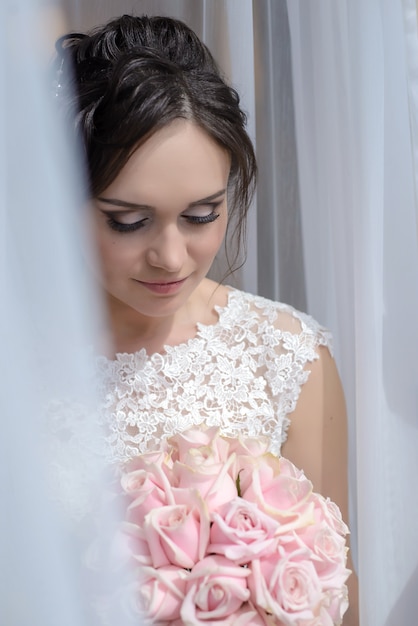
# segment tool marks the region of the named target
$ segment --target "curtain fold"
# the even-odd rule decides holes
[[[253,20],[252,3],[248,0],[203,0],[203,19],[201,27],[197,30],[214,55],[216,60],[232,85],[239,93],[241,100],[241,105],[247,116],[247,130],[252,139],[256,144],[255,112],[254,63]],[[242,250],[239,256],[239,263],[246,261],[244,267],[238,269],[233,275],[229,275],[228,256],[225,251],[234,246],[233,240],[227,237],[225,245],[218,254],[211,272],[211,277],[217,280],[222,280],[226,277],[225,282],[247,291],[254,292],[257,286],[257,270],[258,266],[257,251],[257,203],[255,199],[249,213],[247,222],[248,242],[246,256]],[[186,12],[183,18],[186,22],[188,17]],[[233,224],[230,230],[233,233]],[[230,257],[235,257],[233,252]]]
[[[353,553],[356,545],[355,475],[356,471],[355,442],[355,376],[353,344],[354,330],[353,306],[354,300],[354,279],[353,248],[356,224],[354,218],[355,207],[358,203],[356,197],[355,119],[349,99],[351,93],[349,65],[350,43],[349,20],[345,3],[319,2],[314,5],[296,1],[288,3],[291,39],[301,212],[307,293],[307,310],[315,317],[332,330],[334,337],[335,353],[345,390],[349,422],[351,505],[351,518]]]
[[[254,39],[256,141],[259,170],[259,180],[257,192],[257,237],[258,265],[257,290],[261,295],[291,304],[300,310],[306,310],[306,291],[298,178],[292,81],[290,38],[286,0],[254,0],[253,5]]]
[[[413,319],[418,305],[418,260],[413,155],[417,154],[413,126],[413,104],[408,108],[415,87],[406,71],[417,62],[407,57],[416,46],[416,15],[410,2],[407,23],[400,3],[383,2],[315,3],[315,7],[293,0],[287,4],[290,16],[302,214],[308,290],[308,309],[333,328],[337,328],[337,352],[349,406],[352,480],[357,507],[352,506],[352,526],[357,518],[357,559],[360,585],[361,623],[370,626],[414,624],[418,609],[416,592],[418,553],[417,500],[411,496],[418,468],[416,444],[418,434],[417,391],[415,356],[418,345],[418,331]]]
[[[411,144],[413,159],[415,178],[415,201],[417,220],[417,237],[418,235],[418,48],[417,23],[418,3],[414,0],[402,0],[405,37],[405,48],[407,79],[409,103],[409,111],[411,131]]]
[[[98,402],[91,385],[92,375],[88,346],[97,339],[96,332],[103,322],[102,307],[86,268],[95,265],[84,218],[79,220],[84,199],[78,192],[81,177],[75,166],[77,158],[56,114],[52,76],[47,73],[48,59],[44,53],[52,31],[62,28],[60,8],[52,3],[33,0],[0,3],[0,186],[1,246],[0,287],[2,302],[0,313],[2,361],[0,392],[1,433],[0,440],[0,625],[5,626],[93,626],[98,623],[96,612],[91,612],[94,590],[113,589],[115,581],[105,566],[99,573],[83,567],[88,548],[98,535],[93,518],[87,514],[80,524],[74,524],[73,509],[67,496],[82,497],[79,486],[87,490],[88,497],[104,493],[107,486],[102,477],[104,465],[94,451],[71,445],[68,434],[72,427],[85,440],[93,443],[102,439],[94,416]],[[49,423],[49,410],[60,397],[92,410],[79,418],[76,411],[71,412],[71,421],[59,433]],[[110,543],[116,513],[100,519],[104,539]],[[125,625],[123,614],[110,624]],[[56,467],[66,472],[62,483]]]

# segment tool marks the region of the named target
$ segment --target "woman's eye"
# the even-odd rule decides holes
[[[148,218],[143,218],[139,220],[135,221],[127,222],[122,222],[117,220],[113,214],[107,214],[107,223],[112,230],[123,233],[136,231],[144,226]]]
[[[194,209],[193,213],[188,213],[182,215],[189,223],[194,224],[205,224],[210,223],[216,220],[220,215],[216,210],[221,203],[215,203],[215,204],[197,208],[198,209]]]

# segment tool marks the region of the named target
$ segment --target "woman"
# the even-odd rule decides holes
[[[112,353],[99,358],[105,397],[102,416],[107,430],[108,455],[113,462],[123,462],[139,453],[157,448],[162,439],[196,424],[217,425],[227,435],[269,436],[272,452],[288,457],[312,480],[315,490],[336,501],[347,519],[347,467],[344,395],[330,350],[330,335],[311,318],[289,307],[218,284],[206,277],[229,227],[234,229],[237,251],[241,252],[246,217],[256,178],[256,161],[237,93],[225,83],[209,51],[189,28],[170,18],[124,16],[87,35],[70,34],[59,41],[59,71],[67,77],[59,80],[58,98],[73,116],[85,150],[91,213],[101,266],[100,279],[107,305]],[[60,86],[73,83],[75,97]]]

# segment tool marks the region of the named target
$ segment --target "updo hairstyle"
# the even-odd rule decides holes
[[[70,33],[58,39],[56,65],[63,75],[60,81],[67,87],[58,99],[70,115],[85,151],[90,196],[97,197],[111,184],[134,151],[157,131],[179,118],[193,121],[230,154],[231,166],[228,188],[229,215],[234,225],[239,247],[244,243],[245,219],[253,195],[256,177],[256,163],[253,146],[245,129],[246,117],[240,106],[238,93],[225,82],[209,50],[189,27],[182,22],[168,17],[124,15],[86,34]]]

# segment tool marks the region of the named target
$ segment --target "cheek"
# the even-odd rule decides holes
[[[133,245],[131,242],[109,236],[99,237],[98,246],[98,250],[99,260],[104,278],[116,275],[121,271],[132,266],[134,259],[138,257],[138,246]]]
[[[222,228],[213,229],[213,231],[193,240],[189,249],[191,251],[192,256],[198,259],[210,261],[215,257],[222,244],[225,233],[225,228],[221,227]]]

